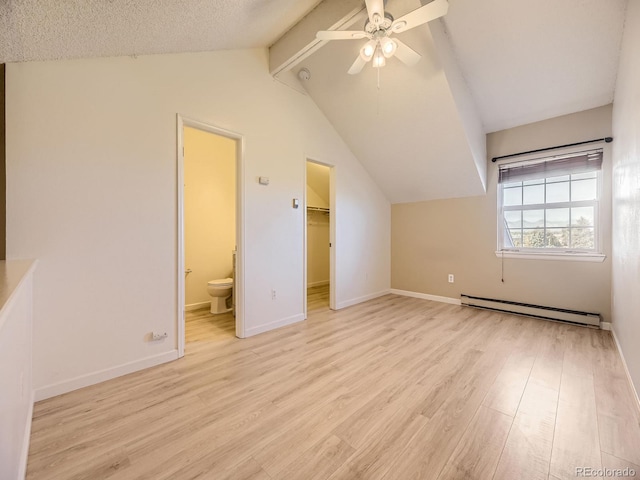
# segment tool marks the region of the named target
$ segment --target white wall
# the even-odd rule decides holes
[[[210,303],[211,299],[207,291],[207,281],[230,277],[233,269],[232,252],[236,245],[236,141],[222,136],[188,127],[184,127],[184,215],[185,269],[192,270],[185,278],[185,303],[187,307],[192,306],[198,307]]]
[[[32,305],[33,261],[7,262],[2,261],[0,265],[0,276],[3,280],[0,287],[0,479],[23,479],[26,471],[33,403],[32,372]]]
[[[336,296],[338,308],[388,291],[389,287],[390,205],[312,100],[272,79],[268,74],[266,50],[254,50],[11,64],[7,66],[7,192],[8,258],[39,257],[39,273],[34,286],[34,374],[39,399],[175,357],[177,345],[176,330],[177,290],[176,113],[244,135],[244,196],[246,333],[250,335],[302,319],[304,291],[303,264],[303,209],[292,209],[292,198],[303,199],[306,157],[335,164]],[[164,342],[149,342],[151,330],[169,331],[169,336]],[[270,176],[270,186],[258,185],[257,176]],[[271,300],[271,288],[277,290],[276,300]]]
[[[609,144],[602,143],[604,158],[602,173],[603,187],[599,204],[600,247],[607,258],[602,262],[583,262],[562,260],[506,259],[502,262],[494,253],[498,247],[497,226],[498,165],[488,160],[488,180],[487,195],[481,196],[392,205],[392,287],[396,289],[458,299],[463,294],[583,311],[601,313],[604,322],[611,322],[611,154]],[[556,145],[573,143],[593,138],[602,138],[611,134],[612,106],[601,107],[492,133],[487,136],[487,153],[489,158]],[[448,283],[448,274],[454,274],[455,283]]]
[[[612,302],[613,328],[620,345],[637,392],[640,392],[640,294],[640,209],[640,64],[637,60],[640,56],[640,1],[629,1],[627,11],[613,111],[613,229]]]

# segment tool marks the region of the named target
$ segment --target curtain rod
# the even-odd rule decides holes
[[[541,152],[558,149],[561,148],[570,147],[593,143],[602,142],[611,143],[614,139],[611,137],[605,137],[603,138],[574,143],[556,146],[533,150],[517,153],[495,157],[492,158],[492,162],[496,163],[495,162],[500,159],[509,158],[516,156]]]

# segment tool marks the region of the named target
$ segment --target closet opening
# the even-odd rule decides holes
[[[306,163],[305,240],[306,259],[305,266],[305,313],[326,309],[334,309],[335,296],[334,267],[334,250],[333,245],[335,236],[334,219],[334,211],[333,167],[308,159]]]

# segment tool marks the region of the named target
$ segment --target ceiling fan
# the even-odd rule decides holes
[[[348,71],[352,75],[360,73],[366,64],[371,60],[373,68],[380,68],[386,64],[386,59],[394,56],[408,66],[414,66],[422,56],[397,38],[391,38],[392,34],[401,33],[443,16],[448,12],[448,0],[435,0],[397,19],[384,10],[384,0],[365,0],[368,17],[363,31],[350,31],[340,30],[318,31],[316,37],[320,40],[339,40],[368,39],[361,49],[359,55]]]

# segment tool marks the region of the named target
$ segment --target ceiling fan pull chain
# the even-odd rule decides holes
[[[379,118],[380,114],[380,68],[378,68],[377,71],[377,115]]]

